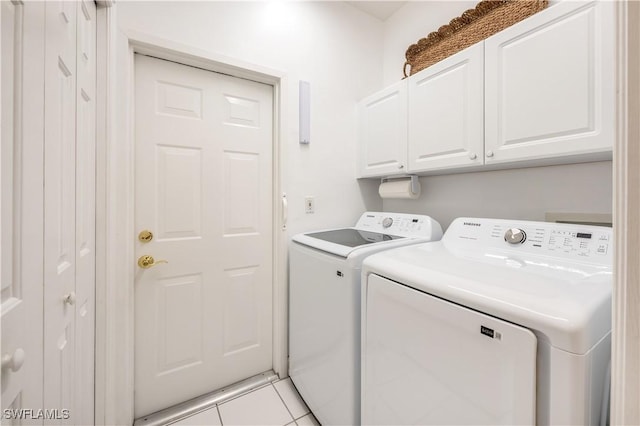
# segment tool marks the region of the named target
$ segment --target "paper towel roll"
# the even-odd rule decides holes
[[[420,195],[420,184],[416,179],[415,185],[417,189],[416,193],[412,192],[412,184],[411,179],[399,179],[397,180],[393,180],[381,183],[379,187],[379,194],[383,199],[387,198],[402,199],[417,199]]]

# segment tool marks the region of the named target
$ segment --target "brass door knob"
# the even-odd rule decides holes
[[[168,263],[168,261],[164,260],[157,260],[157,261],[150,255],[144,255],[139,258],[137,263],[139,267],[144,269],[148,269],[158,264],[164,263]]]

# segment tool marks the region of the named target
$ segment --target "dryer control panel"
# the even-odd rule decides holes
[[[365,212],[360,218],[355,227],[356,229],[382,233],[406,237],[422,237],[437,241],[442,235],[442,230],[440,224],[429,216],[423,215],[383,212]]]
[[[596,226],[526,221],[515,221],[494,219],[458,218],[449,226],[442,240],[450,245],[462,248],[467,247],[471,248],[476,246],[486,248],[493,248],[523,253],[542,254],[557,257],[575,259],[583,259],[592,262],[611,264],[612,260],[613,243],[612,238],[613,232],[611,228]]]

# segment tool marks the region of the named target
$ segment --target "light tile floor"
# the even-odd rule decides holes
[[[296,390],[289,378],[265,385],[250,392],[219,404],[209,409],[173,423],[176,426],[198,426],[221,425],[227,426],[236,425],[275,425],[279,426],[292,425],[310,425],[320,426]]]

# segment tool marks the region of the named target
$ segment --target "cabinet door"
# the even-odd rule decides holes
[[[484,149],[484,107],[483,86],[484,50],[483,43],[478,43],[408,78],[409,119],[408,124],[408,167],[410,172],[415,172],[482,165]]]
[[[614,2],[561,2],[485,40],[486,60],[485,67],[486,83],[486,132],[485,136],[486,164],[574,155],[596,159],[610,156],[614,134],[614,50]]]
[[[359,105],[359,118],[360,122],[359,137],[359,150],[358,157],[360,162],[359,177],[367,177],[384,176],[404,172],[406,157],[407,131],[407,106],[406,81],[401,81],[381,91],[362,100]]]

